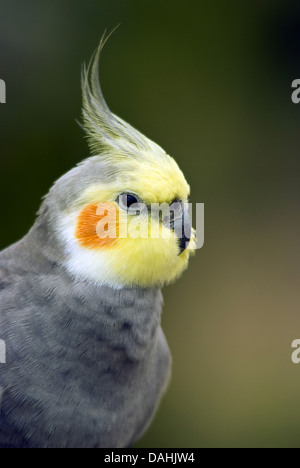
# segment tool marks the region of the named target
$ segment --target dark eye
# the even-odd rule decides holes
[[[129,193],[123,193],[118,196],[117,201],[122,208],[125,209],[129,209],[132,205],[137,204],[139,203],[139,199],[134,195]]]

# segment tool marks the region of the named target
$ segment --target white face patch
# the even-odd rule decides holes
[[[79,212],[66,215],[62,215],[59,220],[56,230],[59,236],[63,241],[67,258],[65,266],[70,274],[75,277],[85,280],[89,280],[99,285],[107,285],[115,289],[120,289],[125,286],[119,282],[111,270],[109,256],[106,251],[88,249],[80,245],[74,234],[76,229],[77,221],[80,210]]]

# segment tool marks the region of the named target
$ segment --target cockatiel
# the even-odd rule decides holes
[[[90,66],[83,70],[82,80],[83,100],[83,124],[93,156],[85,160],[57,181],[43,201],[34,226],[23,239],[0,253],[0,338],[6,344],[6,364],[0,364],[0,447],[101,447],[106,448],[129,447],[144,433],[152,418],[168,382],[170,371],[170,354],[160,323],[162,304],[161,287],[179,277],[187,266],[195,241],[185,207],[180,216],[170,216],[169,225],[161,215],[155,222],[161,236],[120,236],[120,231],[130,225],[148,226],[149,212],[131,210],[135,204],[147,206],[160,203],[184,205],[189,195],[189,186],[175,161],[158,146],[110,111],[103,98],[98,77],[99,57],[106,40],[104,36]],[[97,227],[104,215],[107,227],[111,217],[115,219],[116,235],[99,236]],[[181,237],[177,235],[176,225],[188,226]],[[101,203],[105,205],[104,213],[99,214]]]

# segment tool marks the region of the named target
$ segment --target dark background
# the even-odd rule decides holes
[[[189,269],[180,281],[166,289],[163,323],[174,359],[172,382],[152,425],[138,447],[300,447],[300,368],[291,363],[291,341],[300,337],[299,246],[299,163],[300,107],[291,102],[291,82],[300,76],[300,10],[296,2],[236,1],[216,2],[164,0],[32,1],[0,0],[0,76],[7,84],[7,103],[0,106],[0,249],[24,236],[33,223],[42,197],[56,179],[89,154],[82,131],[75,121],[81,115],[80,69],[83,62],[89,60],[105,28],[121,25],[108,42],[102,57],[101,80],[105,97],[111,109],[164,147],[177,160],[192,188],[192,202],[205,202],[205,245],[192,260]]]

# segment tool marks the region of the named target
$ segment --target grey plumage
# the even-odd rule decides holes
[[[84,125],[92,154],[99,153],[84,161],[58,180],[44,199],[35,224],[28,234],[19,242],[0,253],[0,339],[6,342],[6,364],[0,364],[0,447],[129,447],[145,431],[152,418],[168,382],[171,360],[167,344],[160,325],[162,302],[161,286],[178,278],[187,266],[195,244],[194,233],[188,249],[183,251],[176,233],[162,224],[158,225],[162,231],[169,229],[166,238],[114,238],[108,249],[100,245],[95,223],[95,212],[88,211],[102,202],[115,206],[119,214],[119,225],[124,227],[126,210],[118,202],[120,194],[131,192],[147,204],[188,200],[189,187],[176,162],[157,145],[110,112],[103,98],[97,74],[99,55],[106,40],[102,41],[91,68],[92,74],[90,81],[86,71],[83,75],[83,105]],[[143,215],[142,220],[148,231],[148,216]]]
[[[72,278],[62,266],[61,253],[53,243],[53,234],[49,228],[48,205],[44,204],[42,213],[31,231],[23,240],[4,251],[0,255],[0,336],[7,344],[7,364],[0,364],[0,386],[2,393],[0,423],[0,446],[25,447],[125,447],[131,445],[148,425],[167,382],[169,372],[170,356],[165,339],[160,327],[162,297],[159,289],[136,289],[132,288],[115,290],[107,286],[99,286]]]

